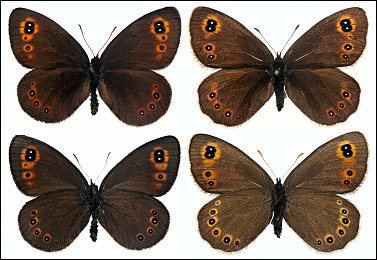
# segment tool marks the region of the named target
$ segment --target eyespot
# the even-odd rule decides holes
[[[341,200],[337,200],[336,202],[338,205],[342,205],[342,201]]]
[[[345,208],[341,208],[340,211],[340,213],[344,215],[348,215],[348,210]]]
[[[343,55],[342,53],[342,58],[346,60],[347,59],[350,57],[348,54],[344,53]]]
[[[353,28],[351,24],[351,20],[349,19],[342,19],[339,24],[341,26],[341,30],[344,32],[351,32]]]
[[[214,105],[214,109],[218,110],[220,107],[220,103],[215,103]]]
[[[209,51],[213,51],[214,48],[212,44],[207,44],[207,46],[206,44],[204,48],[205,50],[211,52]]]
[[[211,99],[214,99],[216,97],[216,93],[215,92],[211,92],[209,95],[210,100]]]
[[[325,240],[327,244],[332,244],[334,241],[334,237],[333,236],[328,234],[328,235],[325,236]]]
[[[51,236],[48,234],[47,234],[43,237],[43,241],[46,243],[50,243],[51,241]]]
[[[142,116],[144,116],[146,112],[144,109],[140,109],[139,111],[139,115]]]
[[[38,220],[37,218],[32,218],[29,222],[30,225],[33,226],[37,224]]]
[[[340,102],[338,104],[339,108],[343,109],[345,107],[344,103]]]
[[[36,228],[33,233],[35,236],[39,236],[41,233],[41,229],[40,228]]]
[[[27,53],[32,52],[34,48],[31,44],[25,44],[23,47],[23,51]]]
[[[227,111],[226,111],[224,115],[225,115],[225,117],[229,118],[231,115],[232,114],[230,110],[229,110]]]
[[[158,223],[158,219],[155,217],[151,217],[150,219],[150,223],[151,223],[156,226]]]
[[[212,230],[212,235],[215,237],[217,237],[221,235],[221,230],[218,228],[216,228]]]
[[[353,45],[351,43],[347,43],[343,45],[343,50],[347,51],[351,51],[353,49]]]
[[[328,113],[329,116],[333,117],[335,114],[332,110],[329,110]]]
[[[214,60],[216,57],[216,55],[212,54],[211,54],[206,57],[210,60]]]
[[[141,234],[139,234],[136,236],[138,241],[143,241],[144,240],[144,236]]]
[[[157,210],[156,209],[153,209],[149,212],[152,213],[150,214],[157,215]]]
[[[217,206],[221,204],[221,201],[220,200],[216,200],[215,203],[216,207]]]
[[[217,214],[218,213],[217,209],[214,208],[209,211],[209,215],[213,216]]]
[[[35,216],[37,214],[37,210],[32,210],[31,213],[32,216]]]
[[[342,96],[347,99],[351,96],[350,95],[348,91],[344,90],[342,92]]]

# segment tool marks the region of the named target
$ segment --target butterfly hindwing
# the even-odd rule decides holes
[[[107,105],[120,120],[131,125],[142,126],[154,122],[166,113],[169,107],[171,99],[171,89],[169,84],[164,77],[150,70],[134,70],[121,69],[117,70],[112,70],[104,72],[103,82],[98,86],[100,96]]]
[[[82,198],[87,193],[82,193],[76,190],[62,190],[43,194],[25,204],[19,214],[18,220],[19,224],[19,228],[24,239],[35,248],[45,251],[58,251],[63,249],[70,245],[73,241],[87,225],[89,221],[90,215],[89,207],[85,206]],[[56,171],[58,168],[54,168]]]
[[[106,70],[119,69],[162,69],[171,63],[177,51],[179,43],[181,31],[181,23],[179,14],[177,9],[173,7],[167,7],[147,14],[135,21],[126,28],[113,40],[109,44],[101,56],[101,62]]]
[[[12,50],[19,63],[28,68],[41,68],[45,69],[58,68],[65,68],[69,67],[76,68],[81,68],[90,63],[85,52],[75,39],[54,21],[39,13],[23,8],[17,8],[12,11],[9,20],[9,33]]]
[[[15,136],[11,142],[9,150],[9,157],[12,176],[19,190],[25,194],[31,196],[38,196],[50,192],[62,190],[85,190],[89,188],[86,180],[79,170],[64,156],[59,152],[50,146],[36,139],[24,136]]]
[[[54,122],[59,122],[69,117],[88,97],[90,93],[89,82],[86,74],[82,69],[64,68],[58,68],[49,70],[39,69],[34,69],[25,75],[21,80],[17,88],[19,102],[23,110],[32,117],[37,120],[49,123]]]
[[[232,126],[240,124],[244,122],[254,115],[269,99],[273,93],[273,85],[270,83],[271,77],[267,72],[251,68],[246,68],[242,69],[225,69],[215,72],[204,80],[199,87],[198,91],[201,110],[215,122],[223,125]]]
[[[153,246],[165,236],[169,226],[169,212],[161,202],[151,196],[140,193],[132,192],[128,192],[125,190],[114,189],[106,193],[106,194],[99,208],[99,221],[101,224],[114,239],[116,241],[123,246],[129,249],[135,249],[139,250]]]
[[[287,204],[283,214],[286,221],[291,228],[307,243],[314,248],[320,251],[331,251],[341,249],[350,241],[355,238],[358,232],[360,214],[354,205],[345,199],[341,197],[332,194],[315,192],[313,189],[298,189],[287,196]]]
[[[250,243],[266,228],[270,221],[272,216],[272,206],[271,208],[272,199],[271,194],[262,189],[256,188],[221,195],[201,208],[198,214],[199,231],[203,239],[209,242],[212,247],[226,251],[236,251],[242,249]]]
[[[319,192],[342,193],[346,193],[355,190],[363,180],[366,172],[367,165],[368,149],[365,138],[360,132],[352,132],[337,137],[319,147],[294,169],[288,176],[284,182],[284,186],[286,190],[287,194],[297,189],[311,189]]]
[[[359,102],[360,92],[360,88],[357,82],[351,77],[336,68],[330,69],[314,69],[316,70],[302,69],[292,70],[287,77],[286,86],[286,91],[288,96],[299,109],[312,120],[320,124],[328,125],[332,125],[336,123],[343,122],[352,114],[357,110]]]
[[[288,67],[293,68],[327,68],[344,66],[348,66],[354,63],[359,58],[365,47],[368,24],[367,18],[364,10],[360,8],[354,7],[339,11],[325,18],[316,24],[297,40],[289,49],[284,56],[284,59],[287,63]]]
[[[103,196],[115,189],[119,189],[141,193],[154,196],[161,196],[167,192],[172,186],[176,178],[180,159],[180,149],[178,140],[173,136],[165,136],[147,143],[138,148],[128,155],[111,170],[101,183],[100,191]]]
[[[233,68],[245,66],[258,66],[262,69],[268,68],[268,64],[273,61],[273,56],[266,46],[245,27],[237,21],[230,17],[216,10],[205,7],[198,7],[192,13],[190,21],[190,26],[191,44],[195,54],[200,61],[206,66],[218,68]]]

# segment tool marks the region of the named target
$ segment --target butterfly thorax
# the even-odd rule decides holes
[[[96,91],[99,84],[101,74],[102,66],[98,57],[99,56],[95,56],[91,61],[89,70],[90,84],[91,97],[90,100],[91,110],[91,114],[94,115],[97,113],[98,109],[98,105],[99,105]]]
[[[284,211],[286,204],[286,196],[284,187],[282,184],[280,179],[278,177],[277,182],[274,186],[273,195],[273,200],[272,204],[273,210],[273,218],[271,222],[273,224],[274,228],[274,232],[276,236],[280,238],[280,237],[282,230],[283,211]]]
[[[276,98],[276,102],[278,110],[279,112],[284,106],[284,100],[286,96],[284,88],[284,85],[286,73],[286,67],[284,62],[280,55],[281,54],[278,54],[273,63],[271,69],[271,73],[273,77],[273,80],[274,90]]]
[[[90,188],[90,195],[88,199],[88,202],[90,206],[90,213],[92,217],[91,225],[90,230],[90,236],[93,242],[97,241],[98,227],[98,208],[101,202],[98,186],[93,183],[91,183]]]

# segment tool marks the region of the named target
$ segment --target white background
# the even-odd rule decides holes
[[[376,73],[376,23],[375,2],[236,2],[157,2],[68,2],[62,3],[28,2],[1,3],[1,203],[1,256],[5,258],[15,257],[38,258],[165,258],[177,257],[242,258],[331,258],[376,257]],[[261,150],[278,177],[282,177],[300,152],[304,153],[300,161],[325,142],[341,134],[354,130],[361,131],[366,136],[370,151],[368,169],[365,180],[356,192],[344,196],[357,206],[361,214],[359,235],[342,250],[330,253],[320,253],[310,247],[284,222],[281,239],[276,238],[271,224],[252,244],[239,252],[227,253],[213,249],[199,234],[196,218],[198,210],[207,202],[214,197],[202,191],[195,182],[190,171],[188,148],[191,137],[198,132],[212,134],[237,146],[256,161],[272,175],[257,153],[257,149]],[[194,56],[189,41],[189,18],[194,8],[204,5],[226,13],[250,29],[258,27],[274,48],[279,51],[297,24],[301,24],[289,45],[318,21],[339,10],[353,6],[363,7],[369,19],[369,30],[366,48],[357,63],[342,70],[355,78],[361,86],[360,107],[346,122],[330,127],[318,125],[306,117],[289,99],[285,99],[285,107],[281,112],[277,112],[274,95],[258,113],[241,126],[231,128],[215,124],[201,112],[198,102],[197,89],[201,81],[216,70],[201,66]],[[153,124],[142,127],[129,126],[118,120],[100,99],[98,114],[93,117],[90,113],[89,99],[69,118],[58,124],[47,124],[36,121],[23,112],[18,102],[16,89],[19,81],[28,70],[17,62],[10,48],[7,24],[10,12],[17,7],[29,8],[50,17],[64,28],[90,53],[84,42],[77,23],[82,25],[86,38],[95,53],[102,46],[114,26],[118,27],[113,37],[133,21],[147,13],[166,6],[176,6],[182,17],[182,32],[181,41],[176,57],[170,66],[158,72],[166,77],[172,87],[172,102],[166,115]],[[72,153],[77,155],[86,175],[95,180],[103,167],[108,152],[112,152],[104,172],[96,182],[98,184],[112,167],[132,150],[153,139],[166,135],[175,135],[181,143],[181,162],[177,179],[171,191],[160,199],[168,209],[171,215],[170,227],[165,238],[152,248],[140,251],[128,250],[117,244],[103,228],[99,227],[98,241],[94,243],[89,239],[89,224],[72,244],[61,252],[47,253],[35,249],[22,239],[17,222],[17,216],[22,206],[32,198],[22,195],[14,183],[9,169],[8,149],[11,138],[17,134],[24,134],[49,143],[77,165]]]

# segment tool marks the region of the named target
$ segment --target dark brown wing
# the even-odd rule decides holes
[[[87,182],[79,170],[64,156],[59,152],[50,146],[36,139],[25,136],[15,136],[11,142],[9,150],[9,158],[12,176],[19,190],[25,194],[31,196],[38,196],[49,192],[53,192],[63,190],[79,190],[83,191],[89,189]]]
[[[264,170],[258,164],[236,147],[218,138],[209,135],[197,134],[191,140],[189,151],[191,166],[191,170],[196,181],[201,188],[207,192],[212,193],[221,193],[232,192],[240,190],[257,188],[266,191],[267,194],[272,191],[274,185],[272,180]]]
[[[265,71],[249,68],[242,69],[221,70],[211,75],[204,80],[199,87],[198,91],[201,110],[207,115],[216,123],[222,124],[228,126],[238,125],[245,122],[257,112],[269,99],[272,95],[274,90],[273,86],[270,82],[271,76]]]
[[[367,144],[364,136],[358,132],[351,132],[337,137],[329,141],[318,148],[313,152],[291,172],[284,182],[284,186],[288,195],[298,189],[309,189],[320,192],[337,193],[347,193],[356,189],[364,178],[367,166],[368,150]]]
[[[176,178],[180,159],[180,149],[178,140],[173,136],[166,136],[149,142],[138,148],[128,155],[111,170],[102,182],[100,189],[101,194],[105,197],[109,194],[112,194],[113,190],[123,190],[131,192],[141,193],[154,196],[160,196],[166,193],[172,186]]]
[[[181,23],[179,14],[177,9],[173,7],[167,7],[147,14],[135,21],[127,27],[113,40],[112,40],[103,53],[100,60],[103,65],[105,70],[118,69],[162,69],[172,62],[177,50],[179,44],[181,29]]]
[[[78,190],[60,190],[60,191],[44,194],[26,203],[19,214],[18,220],[21,233],[24,239],[35,248],[45,251],[58,251],[63,249],[70,245],[73,241],[87,225],[90,217],[90,208],[83,199],[83,194]],[[58,165],[55,165],[57,171],[59,170]]]
[[[164,77],[150,70],[132,70],[120,69],[118,70],[112,70],[104,72],[103,80],[98,87],[100,96],[116,116],[122,121],[130,125],[143,126],[154,122],[166,113],[169,107],[171,99],[171,89],[169,84]]]
[[[43,15],[34,11],[22,8],[15,8],[12,12],[9,18],[9,33],[12,50],[19,63],[28,68],[41,68],[46,69],[67,67],[76,68],[85,68],[89,63],[88,57],[83,49],[74,38],[55,22]]]
[[[23,110],[32,117],[37,120],[49,123],[54,122],[59,122],[69,117],[88,97],[90,93],[89,82],[86,74],[82,69],[64,68],[58,68],[56,69],[47,70],[41,69],[35,69],[26,74],[21,80],[17,88],[19,102]]]
[[[286,207],[283,213],[284,217],[288,224],[304,241],[317,250],[327,252],[340,249],[346,246],[348,242],[354,239],[358,232],[360,214],[354,205],[345,199],[333,194],[319,193],[310,189],[298,189],[287,196],[287,200]]]
[[[195,54],[200,61],[206,66],[218,68],[233,68],[247,66],[254,66],[263,69],[267,68],[273,60],[273,56],[266,46],[246,28],[237,21],[223,13],[216,10],[205,7],[198,7],[192,13],[190,21],[190,26],[191,44]]]
[[[359,102],[360,88],[357,82],[351,77],[336,68],[330,69],[302,69],[292,70],[287,77],[286,86],[286,91],[288,96],[299,109],[312,120],[320,124],[331,125],[344,121],[357,110]]]
[[[331,15],[320,21],[299,38],[289,49],[284,56],[284,60],[289,68],[328,68],[352,65],[361,56],[366,44],[366,37],[368,26],[367,18],[364,10],[357,7],[342,10]]]
[[[169,226],[169,213],[163,204],[155,198],[144,194],[133,192],[129,192],[118,189],[114,189],[106,193],[99,208],[99,222],[114,239],[116,241],[123,246],[129,249],[135,249],[139,250],[151,247],[160,241],[165,235]]]

